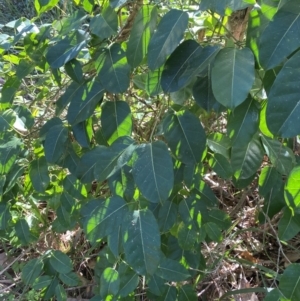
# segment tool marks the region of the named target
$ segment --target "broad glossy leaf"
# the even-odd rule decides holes
[[[300,94],[298,82],[300,79],[300,70],[298,66],[298,63],[300,59],[300,51],[299,51],[290,58],[285,64],[277,76],[272,86],[268,97],[268,101],[266,113],[266,119],[268,127],[274,135],[284,137],[293,137],[300,134],[299,118],[300,114],[300,107],[299,100]],[[300,25],[300,19],[299,21],[299,27]]]
[[[221,1],[221,2],[217,0],[201,0],[199,10],[203,11],[208,10],[208,9],[221,15],[224,15],[225,13],[226,8],[231,8],[232,10],[233,11],[245,9],[247,7],[251,5],[251,4],[246,1],[228,0]]]
[[[101,122],[103,135],[109,144],[111,144],[118,138],[124,136],[130,136],[132,131],[132,117],[130,108],[126,101],[115,101],[111,102],[107,100],[102,107]]]
[[[164,279],[168,281],[183,281],[190,277],[191,276],[187,270],[178,262],[169,258],[165,258],[163,259],[162,259],[156,272],[156,276],[157,275]]]
[[[164,15],[150,41],[148,48],[148,64],[150,69],[154,70],[158,68],[163,65],[167,57],[173,52],[180,42],[183,36],[188,24],[188,13],[175,9],[171,9],[168,13]]]
[[[83,221],[84,229],[88,239],[94,244],[99,240],[112,233],[116,230],[118,226],[122,223],[124,216],[127,212],[127,205],[121,197],[117,196],[114,196],[105,200],[100,199],[91,201],[83,207],[81,212],[83,217]]]
[[[181,161],[186,164],[196,164],[200,162],[204,151],[206,146],[206,136],[202,126],[199,119],[193,114],[186,110],[182,110],[175,113],[169,113],[163,122],[164,134],[168,144],[172,151],[175,156]]]
[[[134,195],[135,189],[135,185],[132,173],[131,171],[132,171],[131,167],[130,167],[126,165],[118,171],[108,179],[108,181],[109,187],[112,193],[113,194],[118,195],[123,198],[127,201],[131,201]]]
[[[9,206],[5,204],[0,203],[0,230],[6,230],[8,223],[11,219],[11,214],[9,210]]]
[[[82,48],[86,46],[86,42],[85,37],[78,31],[74,32],[68,36],[60,40],[59,41],[56,45],[49,47],[48,51],[46,55],[46,58],[48,62],[53,69],[59,68],[71,60],[77,57],[77,56],[82,49]]]
[[[15,137],[14,136],[11,140],[3,144],[0,144],[0,174],[7,174],[12,168],[15,163],[15,161],[17,157],[21,150],[20,146],[22,141]]]
[[[49,275],[45,275],[43,276],[39,276],[35,281],[32,286],[34,288],[32,289],[39,290],[45,288],[49,286],[52,280],[52,277],[48,276]]]
[[[221,178],[228,179],[233,175],[233,173],[231,165],[227,158],[226,158],[220,154],[214,154],[209,160],[209,164],[213,170],[213,171],[217,173],[217,175],[221,177]]]
[[[262,168],[259,178],[259,194],[262,196],[266,198],[269,193],[273,191],[277,193],[279,189],[283,182],[282,177],[276,169],[275,167],[266,166]]]
[[[133,67],[137,67],[142,61],[147,54],[148,46],[151,37],[155,28],[157,19],[157,9],[155,6],[147,5],[143,5],[135,18],[131,31],[129,40],[127,45],[126,56],[127,54],[128,63]]]
[[[102,9],[101,14],[97,15],[91,19],[90,23],[90,27],[91,33],[96,35],[101,39],[106,39],[117,33],[118,29],[118,16],[117,14],[112,7],[108,5]]]
[[[278,236],[280,240],[287,241],[291,239],[295,236],[300,232],[300,218],[299,220],[300,215],[298,214],[293,214],[293,212],[289,209],[291,208],[286,207],[283,212],[283,215],[280,220],[278,226]]]
[[[259,112],[258,105],[255,100],[249,97],[247,100],[240,105],[233,111],[230,114],[228,118],[227,132],[232,141],[232,145],[246,145],[251,140],[254,135],[258,130],[259,124]]]
[[[173,187],[174,181],[173,165],[171,157],[166,145],[166,144],[161,141],[157,141],[149,144],[141,144],[136,150],[137,158],[133,166],[132,172],[136,184],[143,196],[151,202],[156,203],[165,201],[169,196]]]
[[[181,222],[178,227],[177,235],[178,239],[178,244],[179,242],[180,249],[185,250],[190,250],[194,249],[196,243],[198,238],[199,238],[199,235],[197,235],[196,227],[193,225],[195,224],[187,225],[182,222]]]
[[[110,1],[110,6],[113,8],[117,8],[125,4],[128,0],[110,0],[109,3]]]
[[[80,83],[82,82],[84,78],[83,77],[82,67],[80,62],[78,60],[74,59],[70,61],[65,65],[65,69],[67,73],[73,81],[78,82],[76,83]]]
[[[217,206],[219,202],[215,194],[208,184],[201,180],[200,183],[194,186],[195,192],[200,197],[201,201],[205,203],[208,207],[213,207]]]
[[[176,204],[172,201],[166,200],[162,206],[159,210],[158,220],[158,224],[160,228],[161,231],[164,232],[169,231],[176,221],[177,220],[178,210],[177,204]]]
[[[115,257],[116,258],[118,258],[121,248],[121,241],[122,239],[121,234],[122,236],[121,230],[121,226],[120,226],[116,228],[115,231],[107,236],[107,244],[110,250]]]
[[[0,129],[1,133],[0,134],[0,138],[6,131],[10,130],[15,122],[16,118],[16,113],[11,109],[9,109],[5,111],[0,113]]]
[[[63,154],[65,150],[65,145],[67,141],[68,137],[68,131],[64,126],[60,125],[56,125],[49,130],[46,136],[44,147],[46,160],[50,163],[57,163]]]
[[[231,164],[234,172],[237,179],[245,179],[249,178],[254,174],[255,174],[260,166],[264,156],[264,152],[260,138],[256,134],[251,141],[244,145],[240,144],[234,145],[231,152]]]
[[[285,299],[280,299],[285,297],[281,294],[281,293],[279,289],[274,289],[271,291],[269,291],[264,299],[264,301],[280,301]]]
[[[147,293],[149,294],[150,293],[154,295],[155,295],[155,297],[160,296],[163,294],[166,289],[165,280],[158,276],[156,272],[147,282],[148,288],[149,291]],[[153,297],[149,296],[151,299],[154,299],[154,296]]]
[[[207,143],[209,148],[214,152],[220,154],[226,158],[229,159],[230,157],[230,150],[232,143],[229,137],[225,136],[224,134],[218,133],[212,133],[214,134],[210,134],[207,138]]]
[[[4,84],[1,90],[1,94],[0,103],[3,104],[12,104],[16,93],[19,89],[21,84],[21,80],[20,80],[15,76],[11,76]]]
[[[178,210],[178,211],[184,224],[188,226],[191,225],[197,225],[198,229],[197,229],[198,231],[201,226],[202,220],[202,214],[206,212],[201,212],[205,205],[203,202],[205,200],[200,200],[193,194],[188,197],[189,198],[185,198],[179,203]]]
[[[296,263],[293,263],[288,266],[284,271],[281,277],[280,276],[279,287],[280,292],[284,295],[284,297],[290,300],[291,301],[295,301],[300,300],[300,278],[299,274],[300,268],[300,264]]]
[[[55,293],[56,299],[58,301],[65,301],[67,298],[67,293],[63,286],[60,284],[58,284],[55,289]]]
[[[176,49],[170,56],[166,62],[162,76],[161,83],[162,87],[165,92],[174,92],[179,90],[189,84],[193,78],[207,67],[210,62],[214,59],[220,48],[216,46],[209,46],[202,48],[198,43],[193,40],[188,40],[182,43]]]
[[[122,225],[123,239],[123,245],[125,253],[125,260],[139,275],[153,275],[157,269],[161,258],[160,241],[160,234],[157,222],[151,211],[148,208],[143,210],[136,210],[127,214]]]
[[[26,285],[32,285],[39,276],[41,275],[43,267],[43,263],[40,257],[36,259],[33,259],[28,262],[23,268],[21,277],[23,281]]]
[[[225,48],[220,50],[214,61],[214,65],[212,69],[212,88],[215,98],[223,105],[228,108],[233,109],[242,103],[246,98],[253,84],[255,78],[254,75],[254,56],[249,48],[244,48],[240,50],[235,48]]]
[[[221,230],[227,230],[231,225],[231,220],[228,214],[227,214],[223,211],[219,209],[211,209],[209,212],[208,216],[206,216],[205,215],[204,220],[215,223]]]
[[[126,56],[124,51],[119,44],[115,43],[109,48],[105,50],[103,54],[101,54],[96,63],[96,67],[98,75],[97,77],[101,82],[106,90],[111,93],[122,93],[126,91],[129,86],[130,78],[130,66],[128,65]]]
[[[104,93],[104,88],[100,82],[93,80],[83,85],[78,89],[74,87],[76,89],[71,89],[70,96],[71,97],[67,97],[68,101],[70,98],[71,102],[68,109],[67,118],[68,122],[72,125],[79,123],[86,120],[93,114],[96,107],[102,100]],[[74,93],[76,93],[75,97],[73,98]]]
[[[101,276],[100,281],[100,295],[104,298],[105,298],[110,295],[115,295],[118,293],[120,285],[120,279],[118,271],[117,271],[114,269],[109,267],[105,269]]]
[[[261,103],[261,107],[259,121],[259,128],[261,132],[264,136],[266,136],[270,138],[273,138],[274,136],[270,131],[267,125],[266,117],[267,101],[268,100],[266,100]]]
[[[209,222],[204,224],[204,227],[207,234],[210,239],[215,242],[221,242],[223,238],[220,228],[214,223],[213,222]]]
[[[199,106],[208,112],[214,111],[218,112],[223,110],[224,107],[216,100],[213,94],[210,75],[208,75],[204,77],[199,77],[193,86],[193,96],[198,106]]]
[[[52,298],[55,294],[57,286],[59,285],[59,281],[57,277],[53,277],[55,278],[52,278],[52,280],[50,284],[46,289],[43,296],[44,300],[48,300]]]
[[[49,131],[52,128],[59,125],[62,127],[63,125],[63,123],[61,119],[57,117],[54,117],[50,119],[41,127],[39,134],[39,136],[41,140],[45,140],[46,135]]]
[[[64,273],[66,274],[60,273],[59,276],[58,276],[61,281],[65,284],[69,286],[75,286],[79,285],[80,281],[79,277],[76,273],[72,272],[68,272],[70,273]]]
[[[58,250],[55,250],[51,253],[50,262],[51,265],[57,272],[65,274],[71,272],[71,271],[73,268],[71,260],[67,255],[62,252]]]
[[[167,288],[162,295],[163,296],[159,296],[155,299],[158,301],[172,301],[176,300],[177,292],[175,287],[173,286],[167,285]]]
[[[98,158],[101,154],[106,148],[107,147],[101,146],[96,146],[96,147],[92,149],[92,150],[85,153],[80,159],[78,163],[76,161],[76,157],[74,158],[75,162],[72,163],[77,166],[75,174],[80,179],[82,183],[90,183],[95,179],[94,172],[94,168],[97,162]]]
[[[96,165],[95,163],[94,172],[95,178],[100,182],[101,182],[108,178],[121,169],[130,159],[134,150],[136,149],[135,141],[128,137],[121,137],[115,141],[110,147],[106,147],[102,146],[102,152],[98,155]]]
[[[272,165],[278,170],[278,172],[284,175],[288,175],[290,171],[291,171],[295,164],[295,157],[290,148],[286,147],[282,143],[275,139],[267,138],[269,137],[262,136],[262,139],[263,145],[268,156],[271,161]]]
[[[262,66],[266,69],[270,69],[278,65],[287,57],[300,46],[300,37],[296,34],[299,30],[300,24],[300,5],[299,1],[295,0],[291,0],[281,7],[275,15],[272,22],[270,22],[262,34],[259,47],[260,49],[260,62]]]
[[[189,285],[183,285],[178,288],[178,292],[177,301],[197,301],[198,299],[196,293],[196,292],[193,286],[188,284]]]
[[[296,166],[298,167],[293,168],[289,175],[288,176],[287,183],[286,181],[284,192],[285,200],[287,204],[290,208],[291,210],[296,209],[297,212],[300,212],[300,166]]]
[[[72,131],[75,139],[80,145],[81,146],[85,148],[89,148],[90,144],[90,140],[87,132],[86,123],[85,121],[78,123],[73,126],[72,127]]]
[[[47,11],[51,9],[56,6],[59,2],[59,0],[34,0],[34,5],[36,10],[39,16],[42,13]]]
[[[137,286],[139,282],[139,278],[138,276],[133,270],[129,269],[124,273],[120,273],[120,285],[119,294],[121,297],[125,297],[129,294],[134,291]]]
[[[29,173],[30,179],[34,188],[37,192],[43,193],[46,190],[50,183],[50,179],[48,171],[48,167],[47,162],[44,156],[34,160],[30,163],[29,169]]]
[[[24,219],[19,219],[16,223],[15,228],[16,234],[22,244],[23,245],[27,245],[31,242],[32,238],[30,231],[29,226],[26,220]]]
[[[155,96],[161,93],[162,89],[160,84],[162,72],[162,68],[160,68],[154,71],[150,71],[147,73],[142,74],[138,74],[133,77],[133,81],[136,86],[140,89],[144,90],[150,96]]]

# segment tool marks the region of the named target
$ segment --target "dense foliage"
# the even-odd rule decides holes
[[[278,240],[288,241],[300,232],[300,169],[297,148],[300,131],[300,54],[299,50],[300,2],[296,0],[197,1],[178,1],[74,0],[74,11],[48,23],[40,17],[52,8],[61,9],[57,0],[34,0],[38,17],[31,20],[24,17],[6,24],[0,36],[0,75],[3,80],[0,103],[0,231],[2,243],[15,247],[28,247],[37,251],[22,268],[22,280],[27,290],[36,291],[43,300],[67,300],[66,288],[82,285],[80,278],[73,270],[77,255],[75,245],[63,246],[55,238],[64,233],[83,233],[89,244],[89,254],[96,250],[94,300],[133,300],[137,288],[146,292],[149,300],[197,300],[196,286],[219,262],[210,262],[201,252],[202,243],[220,243],[233,228],[230,216],[222,209],[209,181],[211,175],[231,186],[243,195],[251,185],[258,183],[259,196],[264,201],[258,220],[262,223],[280,213]],[[280,284],[274,289],[262,288],[266,300],[300,300],[299,265],[294,263],[288,266],[284,272],[270,275]],[[50,239],[48,246],[40,242]]]

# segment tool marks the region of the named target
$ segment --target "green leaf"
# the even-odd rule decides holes
[[[280,220],[278,226],[278,236],[280,240],[287,241],[291,239],[295,236],[300,232],[300,218],[299,220],[300,215],[298,214],[293,214],[292,210],[291,209],[286,207],[283,212],[283,215]]]
[[[186,268],[184,267],[178,262],[169,258],[166,258],[162,259],[156,272],[157,275],[164,279],[168,281],[172,281],[176,282],[183,281],[189,278],[191,276],[190,275]]]
[[[88,239],[94,244],[99,240],[112,233],[116,232],[118,226],[122,223],[124,216],[128,211],[126,202],[119,196],[114,196],[105,200],[98,199],[93,200],[88,203],[82,208],[81,213],[83,217],[83,223],[84,229]]]
[[[169,196],[173,187],[174,177],[172,160],[166,145],[161,141],[157,141],[149,144],[142,144],[136,148],[137,159],[134,163],[132,171],[135,182],[137,186],[145,198],[154,203],[162,202],[166,200]]]
[[[131,201],[134,195],[135,189],[135,185],[132,173],[132,168],[126,165],[118,171],[108,179],[108,181],[109,187],[112,193],[113,194],[117,195],[123,198],[127,201]]]
[[[79,278],[76,273],[72,272],[70,272],[65,274],[61,273],[59,274],[59,278],[62,282],[68,286],[75,286],[79,285],[80,281]]]
[[[23,281],[26,285],[32,285],[41,274],[43,269],[43,263],[41,259],[40,258],[36,258],[29,261],[23,268],[21,277]]]
[[[296,301],[300,300],[300,278],[299,274],[300,268],[300,264],[296,263],[293,263],[288,266],[284,271],[280,279],[279,285],[279,289],[282,294],[283,294],[285,298],[289,299],[291,301]]]
[[[12,128],[14,123],[15,123],[16,119],[16,113],[11,109],[9,109],[5,111],[0,113],[0,132],[1,130],[0,137],[4,134],[2,133],[4,133]]]
[[[232,148],[231,164],[234,172],[237,179],[245,179],[249,178],[254,174],[255,174],[260,166],[263,159],[264,153],[260,138],[256,134],[251,141],[244,145],[240,144],[234,145]]]
[[[193,78],[207,67],[210,62],[214,59],[220,48],[216,46],[209,46],[202,48],[198,43],[193,40],[188,40],[182,43],[176,49],[170,56],[166,62],[162,75],[161,84],[164,92],[174,92],[179,90],[189,84]]]
[[[103,150],[97,158],[97,161],[94,168],[94,174],[96,179],[101,182],[108,178],[120,170],[130,159],[136,147],[135,141],[128,137],[121,137],[115,141],[111,146],[107,148],[102,146]]]
[[[139,277],[138,276],[135,272],[130,269],[129,268],[126,272],[121,274],[120,277],[120,285],[119,294],[121,297],[125,297],[135,290],[138,285],[139,281]]]
[[[217,173],[217,175],[224,179],[228,179],[233,175],[233,171],[230,163],[227,158],[219,154],[214,154],[209,160],[209,164],[213,170],[213,171]]]
[[[35,0],[34,3],[35,8],[39,16],[42,13],[52,9],[54,7],[59,3],[59,0]]]
[[[282,183],[282,178],[281,176],[276,169],[276,168],[268,166],[266,166],[262,168],[259,178],[259,194],[264,197],[266,198],[269,193],[274,190],[277,191]]]
[[[112,102],[106,101],[102,107],[101,119],[102,131],[103,135],[109,144],[111,144],[118,138],[124,136],[130,136],[132,131],[132,117],[130,108],[126,101],[116,101]]]
[[[299,100],[300,94],[297,82],[300,80],[300,70],[297,66],[300,59],[300,53],[299,51],[290,58],[285,64],[277,76],[271,88],[268,98],[268,102],[266,112],[266,119],[269,130],[277,136],[286,137],[293,137],[300,134],[300,127],[298,121],[300,110]],[[299,27],[300,25],[300,19],[299,21]]]
[[[166,289],[165,280],[160,277],[155,273],[148,281],[148,288],[149,292],[156,296],[161,296],[164,292]],[[150,298],[152,299],[154,299],[154,297],[151,298],[151,295]]]
[[[45,151],[45,155],[47,162],[52,163],[57,163],[62,156],[65,150],[65,144],[68,138],[68,131],[64,126],[60,125],[56,125],[49,130],[46,136],[44,147]]]
[[[127,48],[126,53],[129,64],[133,67],[137,67],[142,61],[147,54],[148,46],[151,37],[153,33],[154,29],[156,25],[157,15],[157,7],[149,5],[144,5],[139,11],[137,15],[134,20],[133,27],[132,27],[129,40],[127,44]]]
[[[179,245],[182,250],[192,250],[195,246],[195,242],[196,244],[198,237],[199,239],[194,223],[192,223],[189,225],[187,225],[182,222],[181,222],[178,227],[178,233],[177,231],[178,241]]]
[[[206,232],[209,238],[213,241],[217,242],[221,242],[223,238],[220,228],[214,223],[212,222],[207,222],[209,223],[205,223],[204,226]]]
[[[202,0],[200,3],[200,5],[199,10],[203,11],[208,10],[212,10],[213,12],[217,12],[218,14],[223,15],[225,14],[226,8],[231,8],[232,11],[241,10],[251,5],[249,3],[245,3],[248,1],[238,1],[226,0],[219,2],[221,1],[215,0]]]
[[[159,297],[158,296],[156,300],[159,301],[172,301],[176,300],[176,298],[177,292],[175,287],[173,286],[167,286],[167,290],[162,294],[163,295]]]
[[[136,210],[127,214],[122,225],[123,239],[123,245],[125,253],[125,260],[139,275],[153,275],[156,271],[160,261],[160,232],[155,218],[149,209],[145,209],[143,210]]]
[[[130,67],[127,62],[127,59],[125,53],[119,44],[115,43],[109,48],[105,50],[103,54],[101,54],[96,63],[95,62],[96,66],[98,75],[97,77],[101,82],[106,90],[111,93],[122,93],[126,91],[129,86],[130,80]]]
[[[52,277],[48,275],[43,275],[45,276],[40,276],[36,279],[35,280],[32,286],[34,290],[40,290],[47,287],[51,284],[52,278]]]
[[[105,298],[110,295],[115,295],[118,293],[120,285],[120,279],[118,271],[117,271],[114,269],[109,267],[105,269],[101,276],[100,281],[100,295],[104,298]]]
[[[84,148],[89,148],[90,144],[90,139],[87,132],[86,122],[84,121],[79,123],[78,123],[73,126],[72,125],[72,130],[75,140]]]
[[[64,274],[69,273],[73,268],[71,260],[68,256],[60,251],[56,250],[51,253],[50,262],[51,265],[53,269],[54,269],[58,272]]]
[[[216,100],[213,93],[212,88],[211,82],[210,67],[209,68],[209,74],[204,77],[199,77],[195,83],[194,83],[192,92],[195,100],[198,106],[199,106],[208,112],[214,111],[218,112],[223,110],[224,107]]]
[[[101,103],[104,93],[104,88],[97,80],[93,80],[79,87],[77,86],[72,87],[68,93],[66,99],[71,101],[70,105],[68,109],[67,118],[68,122],[72,125],[82,122],[89,118],[93,114],[95,109],[97,105]]]
[[[0,174],[7,174],[12,168],[16,161],[17,157],[21,150],[20,146],[21,142],[18,138],[14,137],[11,140],[3,144],[0,144]]]
[[[44,300],[48,300],[50,299],[55,295],[56,289],[56,288],[59,284],[59,282],[57,278],[55,277],[53,278],[52,279],[52,280],[50,284],[45,291],[44,296],[43,294],[43,298]]]
[[[162,232],[166,232],[170,230],[175,223],[177,219],[178,210],[178,206],[172,201],[166,200],[163,204],[159,210],[158,217],[158,224]]]
[[[58,284],[55,289],[55,293],[56,299],[58,301],[63,301],[67,300],[67,294],[64,288],[61,284]]]
[[[285,200],[287,204],[290,208],[291,210],[296,209],[297,212],[300,212],[300,166],[296,166],[298,167],[293,168],[288,177],[287,181],[285,185],[284,192]]]
[[[0,230],[6,230],[6,229],[8,226],[8,224],[11,219],[11,214],[9,210],[9,206],[5,204],[1,204],[0,202]]]
[[[150,41],[148,48],[148,64],[150,69],[154,70],[158,68],[163,65],[166,59],[175,49],[183,37],[183,36],[188,24],[188,13],[175,9],[171,9],[168,13],[164,15]]]
[[[275,15],[272,22],[271,21],[263,32],[260,41],[260,62],[264,69],[270,69],[278,65],[287,57],[300,46],[300,39],[297,37],[295,37],[295,32],[297,32],[300,26],[300,3],[296,0],[291,0],[281,7]]]
[[[110,6],[113,8],[117,8],[125,4],[128,0],[110,0]]]
[[[223,134],[219,133],[211,133],[207,138],[207,144],[210,149],[214,152],[223,156],[228,159],[230,158],[230,150],[232,143],[230,139],[231,138],[229,138]]]
[[[34,189],[38,192],[43,193],[48,187],[50,183],[50,179],[48,171],[48,167],[47,162],[44,156],[32,161],[30,164],[29,169],[29,175]]]
[[[5,104],[9,104],[13,103],[14,98],[16,93],[19,89],[21,84],[21,80],[18,79],[17,76],[11,76],[4,84],[2,88],[1,93],[0,103]]]
[[[178,293],[177,300],[180,301],[197,301],[197,296],[194,287],[191,285],[183,285],[178,288]]]
[[[84,79],[83,76],[82,68],[81,64],[78,60],[74,59],[65,64],[65,70],[72,80],[80,84],[83,80]]]
[[[78,31],[76,31],[71,34],[63,39],[59,40],[59,42],[55,45],[51,47],[50,46],[46,55],[46,58],[50,66],[54,69],[62,67],[65,64],[75,58],[76,58],[79,53],[86,45],[85,37]]]
[[[227,230],[231,225],[231,220],[228,214],[218,209],[212,209],[211,211],[210,209],[208,216],[205,216],[205,220],[207,220],[214,223],[222,230]]]
[[[251,140],[254,135],[258,131],[259,125],[259,111],[257,105],[258,105],[255,100],[249,97],[247,100],[240,105],[233,111],[230,114],[228,118],[227,132],[232,141],[232,145],[246,145]]]
[[[220,50],[214,61],[214,65],[212,69],[212,89],[215,97],[221,104],[230,109],[233,109],[242,103],[246,98],[254,82],[254,56],[249,48],[244,48],[240,50],[235,48],[225,48]]]
[[[101,39],[106,39],[117,33],[118,29],[118,16],[117,14],[112,7],[108,5],[103,8],[101,14],[96,16],[91,19],[90,23],[90,27],[91,33],[96,35],[97,36]]]
[[[196,164],[200,162],[204,151],[206,146],[206,136],[202,126],[199,119],[193,114],[186,110],[182,110],[175,113],[169,113],[163,122],[164,134],[168,144],[172,151],[175,156],[182,162],[186,164]]]
[[[91,150],[87,152],[81,157],[79,162],[77,163],[75,160],[74,165],[77,165],[76,171],[75,173],[82,183],[88,183],[92,182],[95,178],[94,173],[94,168],[97,163],[98,157],[101,155],[102,151],[106,148],[103,146],[96,146]]]
[[[107,236],[107,244],[110,250],[115,257],[118,258],[121,248],[121,226],[117,226],[119,227],[116,227],[115,232],[112,233]]]
[[[15,228],[16,234],[20,241],[21,241],[22,245],[29,245],[32,239],[28,223],[27,222],[25,219],[19,219],[16,223]]]
[[[279,289],[273,289],[272,291],[268,292],[266,296],[263,301],[282,301],[285,299],[281,299],[285,297],[281,294],[281,293]]]
[[[278,171],[280,173],[284,175],[288,175],[290,171],[291,171],[295,164],[295,157],[290,148],[287,147],[277,140],[268,138],[269,137],[262,136],[262,139],[263,145],[268,156],[272,164]]]
[[[162,71],[162,67],[158,69],[152,72],[153,71],[147,72],[149,73],[138,74],[133,77],[133,81],[136,86],[140,89],[144,90],[150,96],[155,96],[161,93],[162,89],[160,84]]]

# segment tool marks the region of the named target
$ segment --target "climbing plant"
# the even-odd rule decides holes
[[[300,232],[300,171],[298,154],[300,79],[300,54],[299,50],[300,4],[298,0],[178,1],[74,0],[74,11],[50,22],[41,21],[41,16],[52,9],[60,9],[58,0],[34,0],[37,17],[30,20],[24,17],[3,25],[0,37],[0,75],[3,80],[0,103],[0,231],[1,241],[17,247],[26,246],[39,250],[39,256],[30,259],[21,269],[24,286],[40,293],[42,300],[67,300],[66,287],[80,286],[80,277],[74,272],[72,249],[53,245],[46,250],[39,247],[46,234],[82,230],[92,252],[98,250],[95,271],[94,300],[132,300],[137,288],[145,291],[149,300],[197,300],[196,286],[216,263],[209,263],[200,250],[203,243],[220,243],[232,227],[230,216],[221,207],[206,175],[211,174],[245,194],[250,185],[258,185],[259,195],[264,202],[259,217],[260,222],[279,213],[278,240],[288,241]],[[276,289],[262,288],[266,300],[300,300],[299,264],[292,264],[280,275],[273,276],[280,282]]]

